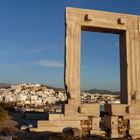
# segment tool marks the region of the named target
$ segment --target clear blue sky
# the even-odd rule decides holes
[[[64,84],[63,79],[64,68],[63,64],[64,60],[64,23],[65,7],[67,6],[90,9],[100,10],[132,14],[140,15],[140,0],[0,0],[0,82],[20,83],[25,82],[30,82],[47,84],[53,86],[59,87],[63,87]],[[119,90],[119,43],[118,45],[119,37],[116,35],[96,33],[84,32],[82,34],[82,46],[81,79],[81,88],[84,89],[96,88],[114,90]]]

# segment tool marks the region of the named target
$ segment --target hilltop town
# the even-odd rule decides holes
[[[47,104],[52,104],[58,102],[64,102],[66,99],[66,94],[64,92],[58,91],[53,90],[55,89],[50,89],[42,85],[38,84],[21,84],[17,85],[11,85],[11,87],[7,89],[2,88],[1,90],[0,88],[0,101],[3,102],[14,102],[20,105],[28,105],[41,106]]]
[[[0,91],[0,102],[4,102],[6,103],[13,102],[17,104],[15,105],[22,106],[31,105],[35,107],[41,106],[44,107],[49,104],[54,104],[62,102],[64,102],[67,100],[67,96],[65,91],[64,90],[58,91],[60,90],[51,89],[45,86],[38,84],[18,84],[16,85],[11,85],[10,88],[1,88]],[[98,93],[93,94],[85,92],[81,92],[81,102],[84,103],[102,103],[100,104],[107,103],[119,103],[119,95],[102,94]]]

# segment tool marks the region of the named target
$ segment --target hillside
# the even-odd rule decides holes
[[[10,88],[11,84],[7,83],[0,83],[0,88]]]
[[[100,94],[108,94],[119,95],[121,93],[118,91],[114,91],[106,90],[96,89],[90,89],[92,90],[87,90],[83,91],[85,92],[93,94],[99,93]]]

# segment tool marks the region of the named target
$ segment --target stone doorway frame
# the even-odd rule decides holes
[[[87,10],[83,9],[71,8],[67,7],[69,8],[66,8],[66,37],[65,44],[66,42],[65,51],[65,68],[64,77],[66,91],[69,96],[69,99],[71,99],[75,100],[75,105],[79,106],[81,104],[80,95],[80,68],[81,36],[81,32],[82,30],[86,31],[103,32],[118,34],[120,34],[120,72],[121,94],[120,92],[121,99],[121,103],[124,104],[131,104],[133,97],[136,93],[140,93],[140,37],[140,17],[138,16],[123,14],[114,13],[92,10]]]

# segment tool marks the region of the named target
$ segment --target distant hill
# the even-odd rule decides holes
[[[115,95],[113,94],[117,95],[121,93],[118,91],[112,91],[106,90],[96,89],[93,89],[89,90],[83,91],[86,92],[93,94],[99,93],[102,94],[112,94]]]
[[[96,89],[92,89],[90,90],[86,90],[83,92],[87,92],[93,94],[99,93],[102,94],[109,94],[118,95],[121,93],[118,91],[114,91],[106,90]],[[57,91],[65,91],[65,89],[61,88],[59,88],[51,86],[43,85],[44,86],[45,86],[50,89],[53,89]]]
[[[0,83],[0,88],[10,88],[11,84],[7,83]]]

